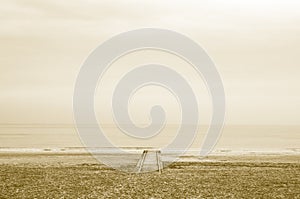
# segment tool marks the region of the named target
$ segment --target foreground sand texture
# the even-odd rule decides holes
[[[118,171],[99,163],[89,156],[71,155],[30,155],[2,154],[0,157],[0,198],[234,198],[300,198],[300,156],[260,156],[208,157],[209,161],[191,162],[181,162],[175,163],[164,169],[162,175],[155,172],[139,174],[131,174]]]

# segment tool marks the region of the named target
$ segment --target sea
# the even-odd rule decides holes
[[[300,154],[300,126],[294,125],[225,125],[221,134],[216,144],[211,153],[214,154],[230,155],[235,154],[253,154],[257,153],[274,154]],[[75,125],[69,124],[2,124],[0,127],[0,153],[42,153],[84,153],[88,147],[84,145],[80,135],[77,130]],[[156,135],[149,139],[136,139],[121,132],[115,127],[108,125],[101,128],[114,147],[123,149],[134,150],[140,150],[150,148],[162,149],[172,142],[176,137],[178,126],[167,126],[160,134]],[[194,140],[192,140],[186,154],[190,154],[197,155],[201,148],[202,143],[207,133],[208,126],[199,126],[198,131]],[[98,151],[103,151],[106,146],[98,146],[91,150]],[[115,149],[111,148],[112,152]]]

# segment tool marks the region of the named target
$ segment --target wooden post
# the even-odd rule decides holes
[[[150,156],[150,152],[155,153],[154,155],[155,159],[153,163],[155,164],[159,173],[162,173],[163,168],[163,164],[161,158],[161,151],[159,150],[144,150],[136,166],[136,169],[137,173],[141,173],[145,167],[145,161],[147,157],[149,158]],[[148,161],[148,165],[146,162],[147,166],[149,166],[149,162]],[[149,161],[149,159],[147,160]],[[147,170],[147,167],[146,168]]]

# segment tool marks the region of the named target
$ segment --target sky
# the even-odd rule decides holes
[[[117,34],[130,30],[147,27],[168,29],[176,31],[187,36],[202,46],[214,62],[222,78],[226,96],[226,124],[233,125],[298,125],[300,121],[300,11],[300,1],[283,0],[279,1],[264,0],[244,1],[178,1],[116,1],[76,0],[72,1],[46,0],[42,1],[34,0],[23,1],[19,0],[2,0],[0,11],[0,124],[73,124],[72,101],[74,86],[82,64],[92,50],[106,40]],[[132,63],[141,63],[150,57],[167,63],[180,65],[180,61],[175,62],[176,58],[162,58],[169,55],[158,54],[154,52],[141,52],[124,61],[123,66]],[[178,108],[175,101],[169,93],[161,94],[163,102],[171,112]],[[199,93],[200,105],[203,109],[202,115],[209,115],[209,100],[204,96],[208,95],[203,88],[203,93]],[[140,98],[140,102],[155,95],[153,88],[148,88]],[[141,104],[133,107],[133,111],[137,111],[137,115],[142,114]],[[103,110],[100,100],[98,111]],[[107,81],[117,77],[106,77]],[[197,81],[192,78],[194,88]],[[118,72],[117,62],[114,73]],[[170,120],[177,121],[177,116]],[[210,122],[206,117],[203,122]],[[181,69],[187,66],[182,63]]]

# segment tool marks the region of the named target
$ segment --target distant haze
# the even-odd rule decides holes
[[[8,0],[1,2],[0,13],[0,115],[0,124],[73,124],[72,99],[74,84],[82,62],[86,59],[90,52],[102,42],[119,33],[137,28],[152,27],[170,29],[186,35],[201,45],[214,61],[222,77],[225,89],[227,104],[226,124],[231,125],[240,124],[253,125],[300,125],[300,55],[300,5],[299,1],[260,1],[256,0],[243,3],[239,1],[155,1],[90,1],[81,0],[71,1],[48,0],[42,1],[26,1]],[[203,93],[199,93],[200,104],[203,108],[201,112],[209,114],[209,101],[203,88]],[[166,92],[167,105],[171,111],[179,109],[173,98]],[[144,98],[148,99],[155,95],[155,92],[144,92]],[[210,120],[206,118],[202,121],[207,124]],[[130,61],[124,61],[124,65],[129,65]],[[187,73],[187,77],[192,77],[193,73]],[[164,60],[171,65],[172,61]],[[142,56],[138,62],[144,61]],[[177,121],[177,115],[172,121]],[[143,115],[141,111],[137,114]],[[197,83],[192,86],[197,87]]]

